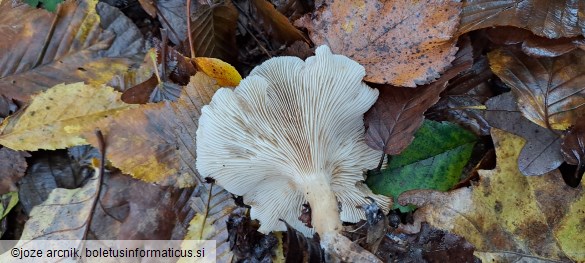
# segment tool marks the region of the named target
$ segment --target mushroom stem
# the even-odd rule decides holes
[[[330,176],[323,174],[317,174],[305,177],[307,179],[304,183],[304,194],[311,207],[312,226],[319,235],[322,249],[331,256],[343,262],[381,262],[376,256],[356,244],[341,234],[342,227],[337,199],[331,188]]]
[[[312,221],[311,223],[317,233],[322,236],[326,233],[334,232],[335,233],[340,232],[342,228],[337,199],[331,188],[331,184],[328,179],[330,176],[322,174],[313,174],[305,178],[309,179],[304,182],[304,194],[311,207],[311,215]]]

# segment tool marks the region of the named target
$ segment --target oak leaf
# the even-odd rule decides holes
[[[531,122],[522,116],[519,110],[512,93],[508,92],[489,99],[486,103],[487,109],[485,112],[486,119],[491,127],[501,129],[515,134],[524,138],[527,142],[522,149],[518,158],[518,167],[523,174],[529,176],[541,175],[551,171],[557,168],[561,165],[563,159],[560,152],[560,147],[561,139],[559,135],[548,129],[539,126]]]
[[[342,54],[355,60],[366,68],[365,81],[411,87],[429,83],[439,77],[441,73],[448,69],[455,56],[457,49],[455,45],[457,40],[453,36],[457,29],[461,4],[456,1],[445,0],[417,1],[396,0],[388,1],[377,1],[328,0],[311,15],[306,15],[296,21],[296,25],[307,28],[311,39],[317,45],[327,44],[334,53]]]

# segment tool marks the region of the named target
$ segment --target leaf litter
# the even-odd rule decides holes
[[[582,207],[583,144],[581,74],[584,25],[580,6],[568,1],[469,1],[371,2],[320,1],[252,1],[192,2],[189,20],[184,12],[185,2],[165,1],[139,3],[151,13],[131,14],[132,19],[147,36],[143,39],[130,20],[113,7],[91,1],[61,4],[59,20],[85,24],[90,35],[74,34],[65,23],[52,26],[48,22],[54,15],[21,6],[8,10],[10,25],[24,25],[25,31],[2,31],[14,39],[4,42],[9,53],[0,53],[0,118],[4,118],[0,142],[5,148],[52,149],[96,142],[93,133],[97,127],[107,136],[110,165],[103,179],[109,187],[103,191],[97,207],[89,212],[92,239],[160,239],[209,238],[218,241],[218,261],[247,260],[319,262],[326,257],[316,241],[290,230],[267,237],[258,233],[247,219],[246,201],[199,177],[195,166],[194,136],[201,107],[220,86],[237,86],[241,77],[264,60],[278,55],[311,56],[315,46],[326,43],[336,52],[360,61],[366,68],[367,80],[380,91],[379,100],[366,117],[368,145],[393,156],[388,163],[380,163],[380,171],[391,171],[409,145],[425,119],[450,120],[480,136],[481,147],[471,152],[471,159],[482,162],[475,168],[468,166],[449,175],[450,180],[422,180],[433,188],[448,183],[456,189],[441,193],[421,189],[403,194],[399,201],[426,205],[412,212],[393,211],[388,215],[370,212],[372,220],[345,227],[347,237],[384,260],[432,262],[449,260],[458,262],[527,260],[582,261],[581,235]],[[93,172],[91,147],[83,146],[64,151],[32,151],[24,178],[22,155],[16,163],[17,172],[8,176],[7,188],[20,190],[2,196],[2,223],[26,222],[26,215],[64,190],[72,193],[85,190]],[[103,96],[82,100],[93,91],[109,95],[121,108],[116,114],[104,114],[109,107],[93,112],[84,110],[104,103]],[[414,179],[387,172],[382,178],[391,187],[412,184]],[[61,223],[82,221],[63,215],[55,216],[51,227],[73,233]],[[74,100],[65,106],[38,99],[56,90],[60,101]],[[439,143],[455,143],[450,137],[435,143],[423,143],[427,150],[416,150],[414,154],[432,152]],[[7,230],[0,226],[0,234],[17,239],[22,225]],[[497,168],[486,172],[492,152],[493,142],[497,157]],[[137,99],[132,106],[118,99],[123,90]],[[311,224],[311,212],[307,209],[300,220]],[[144,54],[144,45],[154,44],[156,52]],[[34,231],[34,216],[24,231],[26,235]],[[429,167],[412,165],[414,175]],[[493,138],[488,136],[491,126],[503,129],[516,135],[492,129]],[[226,224],[237,218],[248,226]],[[79,21],[73,14],[87,14],[88,19]],[[33,110],[39,119],[26,123]],[[12,8],[7,1],[1,1],[0,8]],[[13,14],[28,14],[17,22]],[[54,38],[42,37],[52,29]],[[438,140],[440,132],[426,136]],[[120,8],[128,5],[109,1]],[[67,39],[61,43],[52,43],[56,39]],[[62,109],[66,117],[56,117]],[[164,33],[170,39],[165,46]],[[448,166],[459,162],[445,161]]]

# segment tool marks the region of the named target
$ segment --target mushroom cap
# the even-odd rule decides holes
[[[217,91],[209,105],[203,107],[197,132],[197,169],[202,176],[214,178],[218,184],[233,194],[242,196],[245,203],[251,206],[251,217],[261,222],[260,232],[283,231],[287,229],[279,219],[284,220],[296,229],[308,236],[313,234],[314,230],[305,226],[298,218],[301,214],[302,206],[306,201],[300,185],[307,180],[307,175],[322,174],[331,182],[331,187],[341,205],[340,217],[342,221],[355,222],[365,218],[364,211],[356,206],[369,203],[364,197],[373,197],[386,213],[391,202],[388,197],[373,194],[363,183],[365,169],[376,167],[382,153],[368,147],[365,142],[363,115],[377,99],[378,91],[367,86],[362,80],[365,75],[365,69],[356,62],[342,55],[334,55],[326,45],[316,48],[316,55],[304,61],[296,57],[278,57],[270,59],[254,69],[234,90],[223,88]]]

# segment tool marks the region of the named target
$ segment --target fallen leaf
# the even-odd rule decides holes
[[[585,115],[585,58],[585,51],[579,50],[554,58],[536,58],[527,56],[519,50],[509,49],[499,49],[489,53],[488,56],[492,70],[507,85],[511,87],[518,100],[519,107],[523,115],[533,122],[543,127],[551,129],[565,130],[577,121],[581,116]]]
[[[3,195],[9,192],[17,191],[16,183],[18,182],[21,177],[23,177],[27,167],[27,163],[24,157],[31,157],[27,152],[21,152],[15,151],[5,147],[0,149],[0,195]]]
[[[12,209],[13,208],[18,204],[19,200],[18,192],[13,191],[15,192],[10,192],[4,193],[0,195],[0,220],[4,219]],[[0,235],[2,235],[4,231],[0,231]]]
[[[237,49],[235,37],[238,16],[238,12],[230,0],[211,5],[204,5],[200,6],[196,13],[191,18],[192,28],[190,33],[193,41],[193,47],[195,54],[190,57],[209,57],[218,58],[228,62],[233,63],[236,59],[237,53]],[[183,46],[189,47],[188,43]]]
[[[212,78],[216,80],[218,85],[224,87],[226,86],[235,87],[239,84],[242,78],[238,71],[231,65],[219,59],[203,57],[192,58],[199,70]]]
[[[430,121],[426,121],[416,133],[414,141],[399,155],[391,157],[387,166],[378,173],[369,171],[366,183],[374,193],[393,197],[394,201],[403,192],[414,189],[433,189],[441,191],[447,191],[460,180],[461,174],[471,155],[472,150],[477,139],[473,134],[453,124],[445,122],[441,123]],[[413,211],[415,207],[405,207],[395,203],[393,209],[399,208],[403,212]]]
[[[143,44],[142,36],[134,24],[117,9],[104,3],[98,3],[94,0],[85,0],[81,1],[70,1],[61,5],[59,12],[55,14],[21,5],[15,8],[11,7],[11,1],[4,1],[0,6],[1,11],[0,24],[5,26],[0,28],[0,33],[5,40],[0,42],[0,93],[7,97],[25,101],[33,94],[64,82],[70,83],[84,81],[93,84],[103,84],[109,81],[114,75],[127,70],[130,65],[140,61]]]
[[[278,240],[272,233],[265,235],[257,231],[259,227],[259,224],[257,220],[252,221],[249,217],[241,215],[233,215],[228,218],[227,226],[229,233],[229,237],[227,241],[229,241],[230,248],[235,256],[236,262],[249,260],[252,262],[272,262],[271,259],[273,249],[277,246]]]
[[[524,0],[520,1],[516,0],[468,0],[463,2],[463,8],[461,14],[461,23],[459,29],[459,35],[474,30],[496,26],[513,26],[530,30],[537,35],[549,38],[570,37],[581,35],[585,33],[585,6],[572,0],[559,0],[555,1],[537,0]]]
[[[366,68],[365,81],[411,87],[429,83],[436,79],[447,70],[454,59],[457,49],[455,45],[457,40],[453,36],[457,29],[461,4],[456,1],[442,0],[408,2],[404,0],[381,1],[328,0],[311,15],[306,15],[295,22],[296,25],[307,28],[311,39],[317,45],[327,44],[334,53],[345,55],[358,62]]]
[[[22,111],[4,120],[0,126],[0,144],[15,150],[23,150],[34,151],[40,149],[59,149],[89,143],[80,135],[85,131],[90,131],[92,138],[96,122],[101,119],[110,118],[128,109],[134,108],[136,106],[123,103],[120,99],[121,94],[109,87],[96,87],[80,83],[66,85],[61,84],[54,87],[33,97],[31,103]]]
[[[33,208],[46,200],[51,192],[56,188],[73,189],[81,187],[84,181],[94,175],[94,169],[86,164],[84,165],[80,163],[73,158],[64,150],[58,150],[56,151],[42,151],[32,152],[31,157],[27,159],[29,164],[25,175],[19,182],[19,197],[24,213],[28,215]],[[70,150],[78,147],[72,147]]]
[[[423,223],[420,232],[415,234],[398,234],[390,233],[385,236],[376,255],[384,260],[384,262],[461,262],[472,263],[476,262],[473,255],[474,247],[467,241],[463,238],[454,234],[431,227],[427,224]]]
[[[413,136],[424,120],[424,112],[438,101],[440,93],[444,90],[448,81],[464,70],[468,69],[472,64],[472,50],[470,45],[464,45],[453,62],[453,67],[446,72],[440,79],[430,84],[413,89],[402,87],[395,87],[384,85],[376,86],[379,90],[379,96],[377,100],[370,110],[365,113],[364,120],[366,127],[366,143],[372,148],[386,153],[392,155],[397,155],[409,145],[413,138]]]
[[[108,240],[160,240],[177,239],[173,236],[173,231],[180,223],[178,216],[180,210],[185,209],[178,200],[182,193],[180,189],[147,183],[123,174],[115,168],[112,172],[106,173],[103,179],[103,187],[100,197],[99,203],[92,212],[92,219],[90,228],[93,239]]]
[[[528,30],[509,26],[505,27],[490,28],[486,29],[486,35],[489,39],[491,41],[497,44],[505,44],[505,45],[521,43],[522,50],[525,54],[536,57],[556,57],[565,54],[574,50],[581,46],[585,45],[585,41],[583,36],[571,37],[565,37],[554,39],[550,39],[545,37],[541,37],[533,34]]]
[[[508,131],[524,138],[527,142],[521,152],[518,159],[518,166],[522,174],[530,176],[541,175],[551,171],[559,167],[563,160],[560,151],[561,137],[553,131],[541,127],[524,118],[518,109],[514,98],[511,92],[508,92],[490,99],[486,102],[487,110],[485,113],[486,119],[490,125],[492,127]]]
[[[218,262],[226,262],[233,257],[232,247],[229,238],[229,227],[230,217],[240,215],[244,213],[244,209],[238,207],[234,202],[231,194],[219,186],[212,183],[208,183],[200,182],[196,189],[199,195],[195,198],[191,198],[190,203],[192,209],[197,213],[190,223],[187,234],[184,239],[203,240],[216,240],[216,253]]]
[[[319,240],[316,238],[308,238],[304,235],[291,226],[286,222],[284,222],[287,228],[286,234],[287,238],[286,243],[287,249],[285,257],[286,259],[285,263],[308,262],[322,262],[322,258],[324,257],[323,252],[319,244]]]
[[[405,192],[399,199],[400,204],[415,204],[420,207],[414,215],[414,224],[403,226],[404,231],[415,232],[420,228],[420,223],[425,221],[432,225],[463,237],[476,247],[475,255],[485,262],[530,262],[536,259],[554,261],[585,261],[585,249],[582,245],[585,241],[582,231],[584,224],[585,195],[582,186],[574,189],[564,184],[559,173],[555,171],[539,177],[526,177],[521,174],[515,161],[518,157],[525,142],[521,137],[496,129],[492,129],[492,136],[496,148],[497,164],[495,170],[479,170],[480,180],[478,184],[470,188],[461,188],[448,193],[444,193],[427,190]]]
[[[158,18],[163,28],[169,32],[169,39],[176,45],[181,44],[187,37],[187,11],[186,13],[187,4],[186,6],[187,1],[179,0],[158,0],[154,2],[159,15]],[[191,11],[196,10],[196,1],[191,1]]]
[[[218,88],[214,80],[199,71],[184,88],[180,98],[175,102],[164,102],[153,104],[145,104],[123,112],[115,117],[106,119],[96,125],[106,135],[108,143],[107,159],[116,167],[120,169],[125,173],[147,182],[157,182],[164,185],[173,185],[183,187],[191,186],[202,180],[195,168],[196,148],[195,135],[198,125],[201,107],[209,102],[211,97]],[[98,144],[91,131],[84,135],[92,145],[97,146]]]
[[[490,127],[484,116],[484,111],[474,107],[482,106],[493,95],[491,79],[494,77],[491,71],[486,57],[482,56],[475,61],[471,69],[463,72],[458,76],[450,80],[446,88],[441,94],[441,99],[426,112],[425,116],[430,119],[438,121],[448,121],[456,123],[479,135],[489,135],[489,131]]]
[[[72,189],[57,188],[52,191],[44,202],[34,207],[30,213],[30,218],[26,224],[20,240],[32,240],[36,239],[49,240],[81,240],[85,239],[88,225],[94,206],[94,200],[99,197],[97,191],[99,188],[99,173],[96,169],[96,173],[86,183],[82,188]]]
[[[572,178],[573,185],[572,186],[576,187],[580,182],[585,172],[585,122],[579,122],[577,125],[570,128],[567,133],[564,137],[561,146],[561,151],[565,161],[569,164],[578,166]]]
[[[272,3],[266,0],[250,0],[251,14],[254,23],[255,23],[262,27],[266,34],[271,40],[273,46],[277,48],[283,45],[291,44],[296,41],[302,41],[309,42],[300,30],[293,26],[289,19],[275,9]]]

